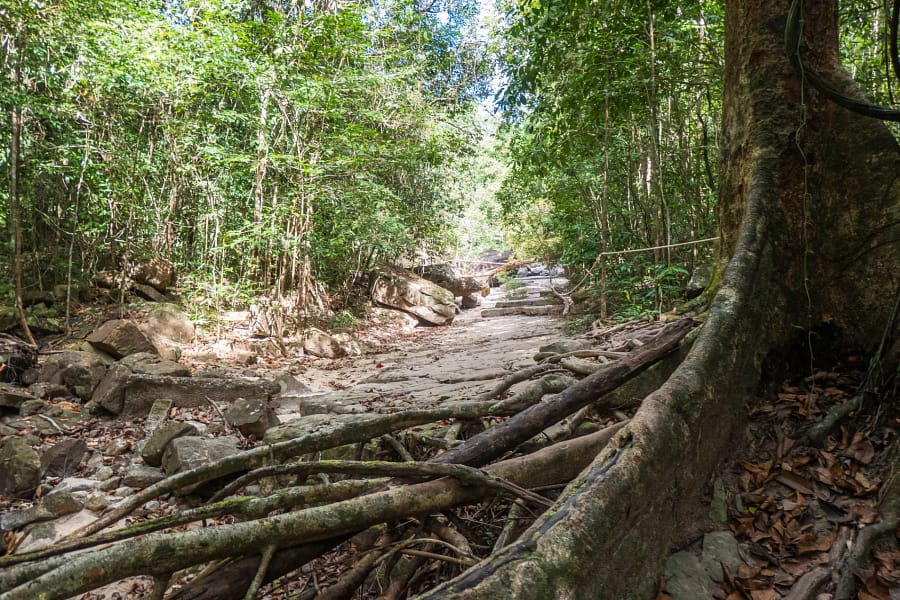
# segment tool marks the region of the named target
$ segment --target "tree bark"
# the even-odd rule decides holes
[[[646,399],[634,419],[516,543],[420,598],[445,599],[650,598],[670,542],[692,521],[708,476],[738,439],[745,424],[745,407],[763,379],[763,364],[775,364],[781,351],[796,341],[797,324],[807,332],[799,338],[805,346],[815,330],[826,328],[844,345],[871,351],[889,321],[897,287],[900,151],[896,141],[881,123],[850,113],[803,87],[802,77],[791,69],[782,44],[788,3],[773,4],[764,0],[734,1],[726,7],[726,70],[719,195],[722,263],[727,262],[707,322],[685,360],[660,389]],[[806,1],[806,58],[832,81],[847,79],[837,57],[837,0]]]

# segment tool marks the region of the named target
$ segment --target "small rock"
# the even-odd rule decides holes
[[[731,575],[735,575],[739,566],[743,563],[736,538],[730,531],[717,531],[708,533],[704,536],[701,562],[706,571],[714,581],[722,582],[724,578],[722,564],[726,567]]]
[[[678,552],[668,557],[664,565],[665,591],[675,600],[714,600],[713,594],[716,587],[704,569],[697,557],[687,552]]]
[[[144,504],[143,508],[148,511],[159,510],[162,505],[160,501],[152,500]]]
[[[155,467],[161,466],[162,462],[162,457],[166,447],[173,439],[184,436],[198,436],[199,432],[196,427],[191,424],[183,422],[168,422],[154,430],[146,440],[143,445],[140,451],[140,455],[146,464]]]
[[[96,490],[100,485],[100,481],[93,479],[70,477],[64,479],[53,488],[53,492],[79,492]]]
[[[712,520],[717,523],[726,523],[728,519],[727,502],[727,496],[724,484],[722,480],[718,478],[714,481],[713,488],[713,494],[710,505],[709,511],[709,515]]]
[[[41,453],[41,468],[44,477],[49,476],[65,477],[75,472],[89,451],[87,445],[83,440],[75,438],[66,438]]]
[[[104,481],[109,479],[115,475],[115,473],[111,467],[105,465],[97,469],[93,476],[93,477],[99,481]]]
[[[38,453],[19,436],[0,439],[0,496],[20,498],[31,498],[40,482],[41,473],[40,459]]]
[[[134,495],[134,491],[131,487],[125,486],[117,488],[113,492],[115,496],[122,498],[128,497]]]
[[[121,413],[123,405],[125,388],[129,378],[132,374],[132,370],[121,364],[115,364],[110,366],[105,375],[96,388],[91,398],[91,402],[95,403],[112,413],[117,415]]]
[[[117,477],[113,477],[97,484],[98,489],[105,491],[111,491],[115,489],[119,486],[121,482],[121,478]]]
[[[145,431],[151,431],[164,422],[168,417],[169,412],[175,403],[172,400],[167,398],[163,398],[153,402],[145,421]]]
[[[589,340],[564,339],[539,347],[539,354],[551,355],[556,354],[562,354],[591,348],[592,344]]]
[[[330,335],[318,329],[313,328],[305,333],[303,344],[304,351],[308,354],[319,357],[334,359],[346,356],[346,352],[339,341]]]
[[[22,403],[19,410],[22,416],[30,416],[45,413],[50,406],[48,402],[42,400],[32,399]]]
[[[461,302],[461,309],[470,309],[478,307],[482,304],[482,298],[480,294],[468,294],[463,296]]]
[[[224,413],[227,421],[234,426],[246,437],[253,436],[257,439],[261,439],[265,434],[266,430],[280,422],[267,403],[257,399],[250,399],[238,398]]]
[[[102,492],[96,491],[88,494],[84,501],[84,507],[89,510],[98,513],[104,511],[109,506],[110,502],[106,494]]]
[[[127,440],[120,438],[113,438],[104,449],[103,454],[110,456],[120,456],[130,451],[131,445]]]
[[[86,338],[89,343],[96,348],[108,353],[118,359],[135,353],[144,352],[158,354],[157,350],[143,332],[131,321],[120,319],[114,319],[104,323]]]
[[[133,488],[144,489],[165,478],[165,476],[160,469],[149,466],[132,464],[127,470],[122,480],[123,485]]]
[[[63,384],[55,384],[47,382],[39,382],[30,386],[28,390],[31,395],[41,399],[64,398],[71,398],[71,393]]]
[[[279,388],[278,396],[287,396],[296,397],[309,395],[315,393],[312,389],[295,376],[289,373],[282,373],[276,377],[273,381]]]

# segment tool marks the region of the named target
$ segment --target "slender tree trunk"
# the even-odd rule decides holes
[[[609,136],[610,125],[609,120],[609,96],[607,92],[604,101],[604,185],[601,198],[601,251],[603,255],[601,259],[600,308],[600,317],[605,320],[608,316],[608,295],[607,291],[608,269],[607,264],[608,258],[605,254],[609,249],[609,237],[610,233],[609,224],[608,204],[610,167],[609,159],[610,155]]]
[[[8,187],[10,224],[13,240],[13,271],[15,302],[19,323],[22,330],[24,339],[34,346],[36,343],[27,321],[23,303],[23,268],[22,245],[22,221],[20,192],[21,188],[19,167],[21,159],[21,140],[23,125],[23,112],[21,106],[17,103],[9,110],[10,134],[8,169]],[[17,48],[14,41],[8,41],[7,54],[10,64],[10,76],[16,90],[21,92],[21,50]]]

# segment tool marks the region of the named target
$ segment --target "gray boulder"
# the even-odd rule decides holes
[[[82,462],[89,452],[87,445],[83,440],[75,438],[66,438],[41,453],[40,461],[42,476],[51,476],[66,477],[76,472]]]
[[[132,464],[128,468],[122,480],[122,485],[133,488],[144,489],[162,480],[166,477],[159,468],[155,468],[147,465]]]
[[[154,334],[174,341],[183,343],[192,341],[195,335],[195,327],[188,315],[175,304],[167,303],[161,303],[152,307],[144,322],[146,329]]]
[[[311,328],[304,336],[303,347],[306,353],[314,356],[333,359],[343,357],[347,354],[339,340],[325,332],[315,328]]]
[[[189,377],[191,373],[190,368],[174,361],[164,359],[155,353],[142,352],[123,357],[119,363],[131,369],[135,373],[149,375],[177,377]]]
[[[115,364],[110,366],[105,375],[96,388],[91,398],[92,402],[102,407],[106,410],[117,415],[122,412],[126,385],[131,377],[132,373],[131,369],[121,364]]]
[[[416,269],[416,273],[425,279],[432,282],[454,294],[454,296],[466,296],[472,294],[482,294],[484,286],[475,279],[468,277],[460,277],[455,271],[450,264],[444,263],[437,264],[427,265]]]
[[[686,287],[686,294],[687,298],[691,299],[699,296],[709,285],[713,276],[714,268],[714,264],[704,264],[696,266]]]
[[[145,441],[140,451],[140,455],[146,464],[152,466],[157,467],[162,465],[162,458],[166,448],[171,441],[177,438],[187,436],[195,436],[199,435],[197,428],[191,424],[183,422],[173,422],[166,423],[155,429]]]
[[[38,376],[38,381],[47,383],[63,385],[76,396],[85,401],[90,399],[95,389],[106,373],[107,367],[102,358],[92,353],[77,351],[66,351],[51,355],[42,363]]]
[[[174,266],[171,261],[161,257],[154,257],[152,259],[139,263],[132,268],[130,274],[131,278],[137,283],[151,286],[161,292],[165,292],[167,288],[175,283],[176,277]]]
[[[20,437],[8,437],[0,440],[0,496],[20,498],[31,498],[40,482],[41,474],[40,458],[37,452]]]
[[[280,423],[269,404],[258,399],[250,399],[238,398],[231,406],[227,408],[224,414],[227,421],[234,426],[246,437],[252,436],[256,439],[262,439],[268,429]]]
[[[240,452],[237,439],[230,436],[210,439],[198,437],[182,437],[174,439],[167,447],[163,457],[162,468],[167,475],[171,475],[217,461]],[[187,494],[200,486],[194,485],[181,489],[178,493]]]
[[[469,294],[463,296],[461,302],[461,309],[470,309],[478,307],[482,304],[482,297],[478,294]]]
[[[155,401],[162,398],[171,398],[178,407],[193,407],[208,406],[210,398],[221,404],[229,404],[240,398],[254,398],[268,402],[270,395],[278,390],[277,386],[269,382],[253,379],[233,377],[229,378],[197,377],[173,377],[135,374],[129,378],[125,388],[122,415],[146,415]]]
[[[408,271],[383,265],[374,272],[371,293],[373,300],[383,305],[405,311],[432,325],[443,325],[451,323],[456,313],[455,297],[453,293]]]
[[[42,499],[41,503],[29,508],[4,514],[0,519],[0,530],[12,530],[19,529],[30,523],[55,519],[62,516],[74,513],[82,509],[83,504],[69,492],[52,492]]]
[[[72,477],[64,479],[54,487],[53,492],[83,492],[96,490],[100,485],[101,482],[95,479]]]
[[[114,319],[104,323],[86,338],[89,343],[96,348],[111,355],[117,359],[136,353],[143,352],[158,354],[157,349],[135,323],[121,319]]]

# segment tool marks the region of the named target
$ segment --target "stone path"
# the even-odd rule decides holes
[[[549,278],[530,278],[512,294],[501,288],[493,288],[481,307],[462,311],[450,326],[429,328],[388,352],[333,361],[323,368],[312,365],[298,378],[311,388],[311,392],[282,396],[277,412],[282,421],[309,414],[329,412],[363,412],[376,408],[434,407],[447,400],[465,400],[488,390],[510,373],[534,363],[533,358],[539,347],[565,337],[563,321],[546,316],[552,312],[562,312],[555,297],[547,298]]]

